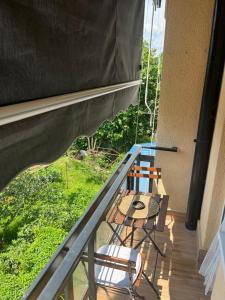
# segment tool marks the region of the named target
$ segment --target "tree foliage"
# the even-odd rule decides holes
[[[152,129],[150,126],[150,116],[145,104],[145,95],[148,60],[148,43],[144,42],[143,46],[142,61],[142,73],[141,71],[142,84],[140,88],[140,104],[135,106],[131,105],[127,110],[119,113],[113,121],[105,121],[97,131],[94,136],[96,147],[112,148],[118,151],[128,151],[135,142],[136,138],[136,129],[137,131],[137,142],[140,143],[149,141],[152,133]],[[152,49],[150,57],[149,82],[148,87],[148,93],[147,102],[152,112],[154,111],[154,105],[156,94],[158,71],[158,61],[159,57],[154,49],[153,51]],[[80,137],[74,143],[76,148],[81,149],[89,149],[88,138],[86,137]],[[156,107],[156,114],[158,111],[159,93],[158,92]],[[155,128],[157,124],[157,120],[155,120]],[[161,63],[160,65],[160,71],[161,69]]]

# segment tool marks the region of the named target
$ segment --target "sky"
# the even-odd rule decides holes
[[[152,44],[152,48],[158,49],[157,50],[158,54],[159,53],[163,51],[164,34],[165,22],[164,16],[165,10],[165,1],[167,0],[162,0],[162,3],[161,8],[156,8],[158,9],[154,12],[153,33]],[[151,26],[152,8],[152,0],[145,0],[145,13],[144,34],[144,39],[148,41],[149,41],[150,35]]]

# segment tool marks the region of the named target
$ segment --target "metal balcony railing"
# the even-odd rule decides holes
[[[48,263],[31,286],[22,299],[30,300],[33,299],[45,300],[58,299],[72,300],[82,298],[96,299],[96,289],[94,275],[94,251],[99,241],[96,241],[96,234],[102,225],[107,214],[113,205],[114,201],[119,194],[123,185],[127,178],[128,173],[135,162],[138,164],[141,158],[151,163],[152,157],[144,157],[141,154],[141,147],[139,147],[132,153],[127,153],[125,157],[111,176],[88,208],[83,215],[71,230],[66,238],[57,250]],[[88,283],[84,291],[83,296],[77,298],[78,294],[75,285],[76,281],[74,273],[80,263],[84,251],[86,251],[88,255],[88,261],[85,267],[86,275],[85,281]],[[114,237],[107,232],[107,239],[109,240]],[[121,228],[117,228],[118,232]]]

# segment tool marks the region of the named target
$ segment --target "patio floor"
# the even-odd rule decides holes
[[[156,232],[156,241],[160,248],[166,250],[166,257],[161,258],[159,255],[155,279],[155,283],[159,290],[162,300],[206,300],[210,299],[210,295],[204,296],[203,278],[198,273],[196,238],[196,232],[187,230],[184,225],[185,219],[185,215],[177,212],[168,212],[165,231],[162,233]],[[152,247],[147,240],[143,246],[143,248],[145,255],[145,271],[151,278],[156,252],[153,247]],[[109,289],[105,290],[101,288],[98,288],[98,299],[101,300],[111,299],[118,300],[130,299],[127,295],[116,292]],[[145,296],[146,300],[157,299],[154,293],[144,279],[137,291],[140,295]],[[135,234],[135,243],[141,238],[142,234],[140,231]]]

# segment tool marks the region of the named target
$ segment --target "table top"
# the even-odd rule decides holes
[[[134,219],[146,219],[155,217],[159,212],[160,207],[158,202],[154,196],[150,195],[141,195],[138,194],[134,195],[128,195],[121,198],[121,201],[119,205],[118,204],[118,209],[121,213],[127,217]]]

